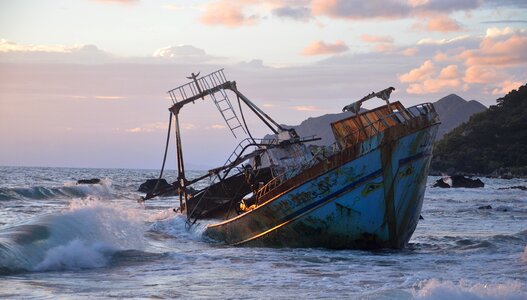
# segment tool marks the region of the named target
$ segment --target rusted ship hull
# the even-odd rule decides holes
[[[205,227],[204,236],[229,245],[254,246],[351,248],[367,249],[384,248],[402,248],[407,244],[417,225],[422,207],[433,144],[440,120],[432,104],[424,103],[407,108],[398,101],[389,102],[390,95],[395,89],[391,87],[367,95],[341,109],[354,113],[330,124],[335,139],[318,145],[309,144],[322,139],[315,136],[299,136],[294,128],[286,128],[274,120],[238,90],[236,82],[227,80],[222,69],[201,77],[193,73],[188,78],[194,80],[167,92],[174,103],[170,110],[170,120],[166,146],[170,137],[170,123],[174,118],[178,169],[178,180],[171,185],[179,194],[179,211],[186,214],[189,228],[201,219],[216,219],[225,220]],[[211,98],[233,135],[244,133],[250,136],[241,141],[222,166],[210,170],[205,174],[191,180],[186,179],[179,123],[181,108],[205,97]],[[269,137],[257,140],[251,135],[242,110],[242,103],[273,132]],[[367,111],[361,110],[361,104],[373,98],[381,98],[386,104]],[[235,95],[238,103],[239,119],[228,94]],[[198,181],[209,179],[209,184],[196,191]],[[155,189],[142,200],[151,199],[162,192]]]
[[[427,176],[432,153],[432,145],[439,125],[427,115],[409,120],[404,125],[393,126],[342,151],[285,182],[280,188],[269,194],[257,208],[229,220],[208,226],[205,231],[205,235],[214,240],[231,245],[291,247],[312,247],[369,249],[384,248],[402,248],[407,244],[417,225],[422,207]]]

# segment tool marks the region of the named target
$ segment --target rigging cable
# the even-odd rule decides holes
[[[241,103],[239,95],[237,95],[237,99],[242,120],[249,136],[253,142],[253,143],[257,144],[256,143],[246,123],[242,109]]]
[[[171,129],[172,119],[172,112],[169,112],[169,120],[167,137],[166,142],[165,151],[163,159],[163,161],[161,169],[160,174],[157,181],[155,186],[151,192],[146,195],[146,197],[142,199],[147,200],[145,198],[149,198],[149,195],[151,195],[155,193],[159,185],[160,181],[162,178],[166,161],[167,154],[169,145]]]

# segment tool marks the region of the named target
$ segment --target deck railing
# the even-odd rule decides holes
[[[358,128],[346,136],[342,137],[345,141],[347,137],[355,137],[354,143],[359,143],[378,134],[387,128],[400,124],[404,124],[410,120],[421,116],[425,116],[430,113],[435,113],[435,109],[431,103],[423,103],[407,108],[400,105],[389,114],[383,116],[381,115],[376,115],[380,118],[364,127]],[[319,162],[315,154],[312,160],[305,164],[299,165],[297,168],[289,169],[273,178],[256,192],[257,206],[261,198],[279,186],[286,180],[295,176]],[[330,156],[340,151],[338,142],[335,142],[332,146],[333,149],[329,155]],[[368,112],[353,117],[355,118],[362,116]]]

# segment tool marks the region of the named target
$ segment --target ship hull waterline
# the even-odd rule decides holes
[[[426,182],[432,154],[433,141],[437,132],[437,123],[422,127],[417,124],[412,130],[391,128],[356,145],[353,159],[337,158],[336,161],[347,161],[334,166],[330,166],[321,174],[273,197],[255,209],[231,219],[207,226],[204,235],[212,240],[229,245],[264,247],[319,247],[339,249],[357,249],[404,248],[410,239],[418,223],[423,203]],[[346,156],[346,150],[337,155]]]

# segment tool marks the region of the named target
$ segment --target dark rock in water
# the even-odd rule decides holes
[[[511,186],[513,187],[509,187],[499,188],[499,190],[513,189],[517,189],[525,191],[527,191],[527,186]]]
[[[98,184],[102,181],[101,180],[97,178],[94,178],[90,179],[81,179],[77,181],[77,184]]]
[[[437,180],[435,184],[432,186],[435,187],[446,188],[450,188],[450,185],[446,183],[443,179],[438,179],[440,180]]]
[[[487,210],[488,209],[492,209],[492,206],[491,205],[487,205],[485,206],[481,206],[477,208],[482,210],[484,209]]]
[[[419,217],[419,220],[424,220],[424,218],[421,214]]]
[[[169,191],[160,195],[161,196],[173,196],[177,195],[177,190],[175,189],[171,189],[170,188],[173,186],[164,179],[160,179],[159,184],[157,188],[157,191],[166,190],[164,189],[169,189]],[[154,188],[155,188],[158,181],[158,179],[148,179],[147,181],[141,184],[138,190],[140,192],[149,193],[153,192]]]
[[[484,183],[479,179],[471,179],[466,177],[462,175],[453,175],[452,177],[451,175],[452,183],[452,187],[457,188],[457,187],[470,188],[480,188],[484,187]]]
[[[474,179],[468,178],[462,175],[455,175],[448,177],[450,180],[452,185],[451,185],[447,183],[445,178],[444,178],[437,180],[433,187],[448,188],[452,187],[453,188],[479,188],[484,187],[484,183],[479,179]]]

